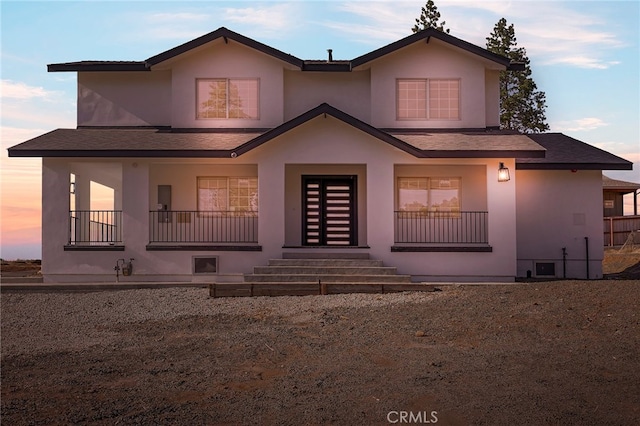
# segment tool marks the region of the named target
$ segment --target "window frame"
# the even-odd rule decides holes
[[[462,92],[461,87],[462,85],[461,78],[396,78],[396,121],[459,121],[462,119],[461,98]],[[457,116],[452,118],[447,118],[433,117],[432,107],[430,97],[431,99],[431,82],[456,82],[458,95],[456,100],[457,104]],[[409,117],[401,116],[401,103],[413,101],[410,99],[403,100],[400,96],[401,92],[400,84],[410,82],[424,82],[425,89],[424,96],[424,115],[417,117]],[[452,100],[450,96],[447,100]],[[423,99],[419,97],[418,101]]]
[[[406,212],[432,219],[438,217],[452,217],[456,218],[461,216],[462,208],[462,177],[458,176],[398,176],[396,180],[396,201],[397,211],[402,212]],[[426,206],[418,210],[407,210],[402,207],[400,198],[401,180],[424,180],[427,202]],[[440,180],[440,184],[443,180],[457,181],[457,190],[457,194],[458,204],[457,208],[450,208],[446,210],[439,210],[443,207],[433,206],[433,190],[444,189],[442,188],[434,188],[433,183]]]
[[[259,210],[259,203],[258,180],[257,176],[196,176],[196,206],[199,217],[226,216],[240,216],[257,215]],[[224,203],[226,210],[204,210],[201,203],[200,189],[211,189],[209,188],[201,188],[200,183],[205,180],[217,180],[226,182],[225,191],[225,198]],[[238,194],[234,196],[231,194],[232,190],[231,180],[248,180],[252,181],[247,188],[236,187],[235,190],[248,189],[247,194]],[[241,205],[232,206],[232,198],[236,197],[236,203],[242,198],[246,197],[248,204],[247,206]],[[255,205],[252,205],[251,198],[255,196]],[[255,188],[255,193],[250,192]]]
[[[260,78],[254,77],[231,78],[225,77],[216,78],[214,77],[208,77],[204,78],[195,78],[195,96],[196,100],[195,105],[195,114],[196,120],[232,120],[236,119],[241,120],[260,120]],[[255,82],[256,87],[255,98],[255,116],[241,117],[230,117],[230,94],[231,82],[235,81],[246,81]],[[200,105],[207,101],[200,98],[200,83],[210,83],[213,82],[225,82],[225,117],[207,117],[202,114]]]

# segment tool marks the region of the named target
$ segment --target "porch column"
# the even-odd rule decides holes
[[[493,249],[494,256],[492,260],[496,266],[504,270],[495,274],[509,277],[517,275],[517,242],[516,219],[516,171],[514,159],[506,159],[494,162],[488,162],[487,167],[488,227],[489,233],[489,243]],[[498,167],[501,161],[511,170],[509,182],[498,182]]]
[[[371,248],[371,254],[373,258],[383,259],[387,257],[394,240],[394,163],[386,161],[381,161],[374,164],[367,164],[367,183],[366,187],[367,193],[367,240],[368,244]]]
[[[285,241],[284,215],[285,203],[285,168],[283,164],[276,165],[260,162],[258,165],[258,192],[259,196],[258,238],[258,242],[263,248],[263,252],[268,253],[277,253],[281,252]]]
[[[139,161],[133,161],[125,160],[122,165],[122,179],[123,183],[122,192],[122,206],[123,212],[122,235],[127,257],[132,257],[142,260],[141,257],[146,256],[146,247],[149,237],[149,164]]]
[[[55,271],[59,265],[64,264],[64,253],[63,248],[69,241],[70,230],[69,203],[70,171],[68,163],[63,160],[48,158],[44,158],[42,162],[42,272],[48,282],[46,275]]]

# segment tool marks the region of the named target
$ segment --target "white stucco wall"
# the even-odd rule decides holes
[[[192,256],[206,254],[219,255],[221,279],[240,279],[240,274],[251,272],[253,267],[266,264],[269,258],[280,258],[284,251],[305,250],[286,247],[299,245],[300,229],[299,181],[302,174],[354,174],[358,176],[359,248],[349,250],[365,252],[391,266],[397,266],[400,273],[413,275],[416,280],[512,280],[516,272],[515,178],[505,183],[497,183],[498,162],[502,161],[514,171],[513,159],[418,159],[330,116],[320,116],[299,127],[266,143],[235,159],[181,160],[122,159],[115,161],[122,169],[122,202],[125,251],[115,252],[63,251],[68,239],[68,178],[72,165],[79,161],[46,159],[43,166],[43,230],[45,234],[43,250],[43,270],[48,281],[115,280],[114,266],[118,258],[134,258],[134,276],[125,280],[192,280]],[[196,209],[196,176],[235,176],[252,174],[258,172],[259,201],[259,252],[157,251],[149,251],[149,211],[155,208],[158,185],[173,185],[172,209]],[[489,243],[492,253],[408,253],[391,251],[394,241],[394,213],[396,198],[396,178],[398,174],[415,173],[419,169],[434,175],[450,174],[463,177],[463,208],[487,209],[489,216]]]
[[[587,278],[586,245],[585,237],[589,239],[589,279],[602,278],[602,260],[604,255],[603,240],[602,183],[600,170],[589,171],[581,170],[574,172],[567,170],[518,170],[517,174],[518,244],[518,276],[525,277],[528,270],[535,276],[535,262],[555,263],[555,277],[563,278],[562,247],[567,249],[567,278]]]
[[[171,71],[158,71],[155,72],[78,72],[78,91],[77,120],[78,126],[171,126]]]
[[[318,73],[320,72],[284,71],[284,114],[285,122],[325,102],[365,122],[370,122],[371,116],[371,105],[370,74],[368,69],[363,71]]]
[[[160,65],[172,67],[172,126],[178,128],[264,128],[275,127],[283,122],[283,73],[284,63],[272,57],[230,40],[227,44],[221,39],[176,58],[167,64]],[[196,119],[196,81],[200,78],[259,78],[259,119]]]
[[[500,88],[499,84],[500,80],[500,71],[487,69],[485,72],[485,116],[486,114],[485,123],[486,127],[500,127]]]
[[[377,127],[436,128],[482,128],[486,126],[485,77],[485,63],[472,55],[464,54],[459,50],[432,40],[429,44],[422,42],[416,43],[374,61],[370,64],[371,72],[371,91],[372,125]],[[397,78],[460,79],[460,103],[461,109],[460,120],[396,120],[396,82]]]

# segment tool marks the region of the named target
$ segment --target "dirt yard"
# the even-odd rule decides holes
[[[2,331],[1,410],[3,425],[99,424],[179,424],[376,425],[409,423],[455,425],[595,424],[640,425],[640,280],[603,280],[526,283],[506,285],[444,286],[438,292],[379,295],[344,295],[266,298],[211,299],[206,289],[193,288],[82,293],[2,293]]]

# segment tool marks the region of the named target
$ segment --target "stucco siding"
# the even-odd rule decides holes
[[[375,61],[371,65],[371,91],[372,125],[379,127],[432,128],[485,128],[486,117],[485,108],[485,64],[469,55],[462,54],[458,51],[433,41],[429,43],[416,43]],[[459,120],[398,120],[396,110],[396,82],[398,78],[411,79],[415,78],[426,79],[460,79],[460,103],[461,111]]]
[[[216,40],[207,46],[179,57],[171,64],[172,70],[172,126],[179,128],[260,128],[275,127],[283,122],[283,62],[232,41],[227,44],[222,40]],[[197,102],[196,97],[196,79],[228,78],[244,78],[259,79],[259,119],[196,119]]]
[[[79,126],[171,126],[171,71],[159,71],[157,72],[123,72],[119,73],[97,72],[78,72],[77,122]]]
[[[365,122],[370,122],[371,112],[370,74],[368,70],[348,72],[330,73],[291,71],[284,70],[284,114],[285,122],[325,102],[340,110],[345,112]]]
[[[602,240],[602,179],[600,170],[572,172],[568,170],[548,171],[521,170],[517,172],[518,244],[518,276],[525,277],[529,273],[536,277],[536,263],[550,263],[555,265],[555,277],[562,278],[564,273],[562,248],[566,248],[566,278],[587,278],[587,237],[589,253],[589,279],[602,278],[602,261],[604,254]]]
[[[492,70],[485,70],[485,103],[486,113],[485,123],[486,127],[500,127],[500,88],[499,84],[500,78],[500,71]]]

